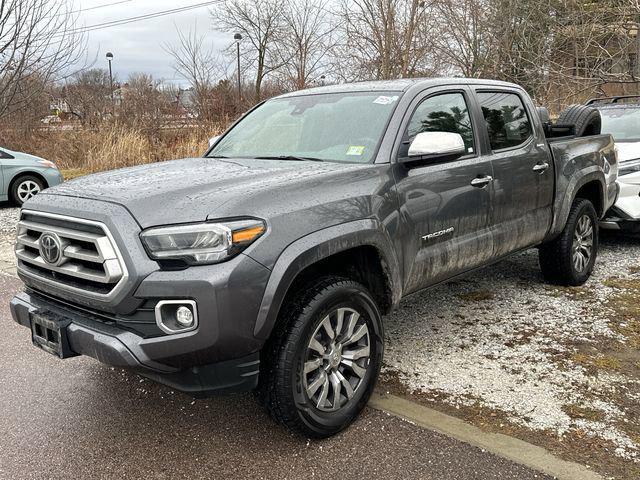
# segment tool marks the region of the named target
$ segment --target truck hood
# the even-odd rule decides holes
[[[106,201],[122,205],[129,210],[142,228],[169,224],[195,222],[231,216],[258,215],[266,208],[265,199],[285,196],[287,191],[307,192],[333,176],[343,176],[344,172],[362,169],[372,165],[341,164],[324,162],[235,159],[192,158],[144,165],[91,175],[73,180],[46,190],[40,196],[42,200],[45,195],[60,195]],[[278,205],[297,202],[293,199],[289,202],[279,200]]]

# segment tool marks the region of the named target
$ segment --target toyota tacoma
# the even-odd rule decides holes
[[[252,390],[276,420],[302,435],[319,438],[334,434],[353,422],[370,397],[383,360],[383,316],[397,306],[403,297],[536,246],[543,276],[552,283],[577,286],[589,279],[598,251],[598,221],[615,201],[617,166],[613,141],[609,135],[578,135],[569,127],[562,136],[546,121],[523,89],[511,83],[457,78],[385,81],[323,87],[279,96],[254,107],[217,139],[202,158],[184,159],[95,174],[45,190],[24,204],[18,227],[16,250],[18,273],[26,288],[10,302],[14,320],[30,330],[33,345],[61,358],[86,355],[113,366],[130,368],[145,376],[195,396]]]

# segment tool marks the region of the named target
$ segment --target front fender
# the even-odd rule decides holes
[[[256,338],[265,339],[269,337],[286,294],[297,275],[308,266],[337,253],[357,247],[370,246],[376,248],[383,263],[383,270],[392,294],[392,304],[397,305],[402,294],[400,266],[389,236],[375,219],[363,219],[334,226],[318,231],[303,237],[289,245],[277,259],[266,287],[259,311],[254,331]]]
[[[5,181],[5,189],[8,190],[9,186],[16,178],[22,175],[35,175],[43,178],[45,182],[45,188],[57,185],[63,181],[60,173],[57,169],[49,168],[45,168],[37,166],[19,166],[5,165],[3,168],[3,173]]]

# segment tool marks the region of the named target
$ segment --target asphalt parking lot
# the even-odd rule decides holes
[[[381,412],[368,409],[355,425],[337,437],[324,441],[310,441],[293,436],[270,420],[249,395],[196,400],[122,370],[110,368],[87,358],[75,358],[62,361],[33,347],[27,330],[12,322],[7,305],[12,295],[22,287],[17,279],[0,273],[0,319],[3,366],[0,370],[0,433],[0,479],[123,478],[216,478],[239,479],[359,478],[482,479],[543,479],[547,477],[463,443],[413,425]]]

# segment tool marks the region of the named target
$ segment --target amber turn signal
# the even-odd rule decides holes
[[[260,225],[232,232],[232,240],[233,244],[248,242],[252,241],[257,237],[264,233],[265,229],[264,225]]]

